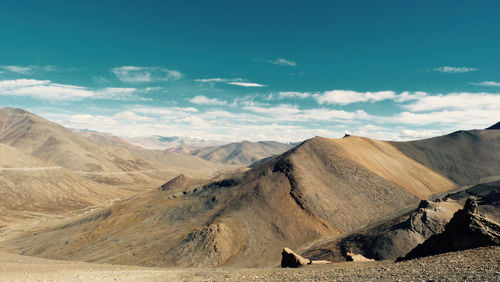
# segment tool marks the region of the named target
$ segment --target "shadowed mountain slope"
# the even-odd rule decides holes
[[[197,156],[210,161],[228,164],[241,165],[249,165],[261,159],[282,153],[294,147],[294,145],[281,143],[272,141],[263,141],[255,142],[244,141],[240,142],[232,143],[226,145],[206,147],[195,150],[191,152],[191,155]]]
[[[500,130],[471,130],[467,131],[459,131],[446,135],[433,138],[406,142],[391,142],[397,149],[418,162],[440,173],[460,185],[473,185],[480,182],[481,178],[496,176],[500,176]]]
[[[236,173],[225,178],[216,179],[204,185],[199,185],[181,177],[165,185],[166,189],[147,192],[117,203],[108,208],[82,219],[51,229],[24,236],[6,243],[4,247],[17,250],[24,254],[52,258],[130,264],[162,266],[265,266],[279,263],[281,250],[285,246],[295,249],[301,249],[315,240],[344,234],[417,204],[420,197],[425,197],[433,193],[453,189],[454,183],[407,157],[386,142],[356,137],[341,139],[330,139],[317,137],[307,141],[284,154],[272,159],[249,171]]]

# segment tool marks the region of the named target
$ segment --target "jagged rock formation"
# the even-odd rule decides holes
[[[306,265],[311,264],[311,260],[304,258],[291,250],[292,249],[286,248],[284,248],[282,252],[281,268],[285,268],[289,267],[294,268],[301,267]]]
[[[444,232],[432,236],[424,242],[416,247],[405,256],[397,260],[399,261],[406,260],[449,252],[487,246],[500,246],[500,225],[497,223],[483,216],[477,212],[477,203],[473,198],[469,198],[466,202],[463,209],[456,212],[454,216],[446,226]]]

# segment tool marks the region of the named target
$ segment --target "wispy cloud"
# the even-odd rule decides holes
[[[196,82],[207,83],[213,84],[214,83],[224,83],[230,85],[232,85],[244,87],[266,87],[266,85],[261,84],[257,83],[249,82],[247,80],[240,78],[201,78],[199,79],[195,79]]]
[[[160,81],[164,81],[177,80],[183,77],[183,74],[176,70],[172,70],[157,66],[153,67],[127,66],[120,67],[112,68],[112,71],[118,79],[124,82],[131,83],[140,83]]]
[[[49,80],[23,79],[17,79],[15,80],[4,80],[0,81],[0,95],[9,96],[17,96],[30,97],[38,99],[53,100],[72,100],[95,99],[106,99],[123,100],[134,99],[138,98],[134,94],[138,90],[135,88],[116,88],[112,87],[96,89],[91,89],[86,87],[71,85],[54,83]]]
[[[219,82],[223,82],[227,81],[226,79],[222,78],[204,78],[202,79],[195,79],[196,82],[211,83]]]
[[[132,121],[151,121],[152,119],[148,117],[141,115],[138,114],[132,111],[125,111],[115,114],[113,117],[118,119]]]
[[[56,70],[56,66],[45,66],[31,65],[27,66],[11,65],[2,65],[0,68],[8,72],[11,72],[21,74],[30,74],[37,71],[52,71]]]
[[[492,81],[484,81],[475,83],[470,83],[468,84],[481,86],[494,87],[500,87],[500,82]]]
[[[282,58],[277,58],[279,59],[271,60],[266,60],[266,62],[277,65],[284,66],[292,66],[290,67],[296,66],[296,62]]]
[[[279,92],[279,97],[280,99],[289,98],[297,98],[304,99],[310,97],[312,94],[308,92],[301,92],[287,91],[285,92]]]
[[[244,87],[266,87],[266,85],[261,84],[257,83],[247,82],[229,82],[226,84],[232,85]]]
[[[477,68],[469,67],[457,67],[447,66],[443,66],[441,67],[435,68],[434,71],[446,73],[463,73],[476,71],[478,70]]]
[[[367,102],[377,102],[385,100],[392,100],[399,103],[405,102],[413,100],[417,100],[427,95],[427,93],[418,91],[414,92],[410,92],[406,91],[398,94],[393,91],[386,90],[388,91],[366,92],[360,92],[349,90],[333,90],[329,91],[326,91],[322,93],[318,93],[310,95],[320,104],[329,104],[346,105],[354,103]]]
[[[228,103],[225,101],[223,101],[216,98],[210,98],[205,96],[199,95],[189,100],[190,102],[194,104],[205,105],[225,105]]]

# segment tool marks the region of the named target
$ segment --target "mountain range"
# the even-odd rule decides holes
[[[405,225],[408,219],[421,219],[424,213],[444,223],[459,206],[452,203],[421,205],[422,200],[442,199],[447,195],[461,193],[475,184],[500,179],[500,129],[460,131],[434,138],[405,142],[389,142],[348,135],[340,139],[317,137],[307,140],[296,146],[271,142],[243,142],[199,149],[184,155],[166,150],[149,150],[105,134],[78,134],[19,109],[1,109],[0,114],[0,140],[11,156],[22,155],[25,163],[7,159],[3,167],[61,167],[62,171],[101,187],[99,191],[122,185],[89,175],[95,173],[123,173],[129,177],[133,172],[144,171],[131,179],[116,178],[124,184],[151,187],[133,195],[128,191],[127,197],[116,194],[116,200],[79,217],[69,217],[50,225],[9,238],[0,243],[2,248],[26,255],[57,259],[153,266],[241,266],[248,267],[277,265],[284,246],[318,256],[329,253],[331,258],[342,259],[345,245],[372,258],[376,251],[367,245],[361,246],[358,242],[371,242],[364,231],[381,232],[378,240],[392,240],[385,251],[378,251],[378,259],[398,255],[405,250],[409,250],[436,231],[427,225],[412,233],[418,224]],[[67,188],[73,199],[95,205],[88,192],[74,193]],[[496,192],[498,188],[490,185],[486,192]],[[42,195],[33,202],[50,197]],[[14,186],[4,193],[12,193]],[[200,173],[199,168],[211,173]],[[244,167],[256,161],[250,168]]]

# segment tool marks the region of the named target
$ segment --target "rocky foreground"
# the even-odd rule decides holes
[[[0,254],[0,281],[263,281],[324,281],[328,280],[345,281],[371,281],[375,280],[388,281],[430,281],[434,280],[453,281],[500,281],[500,247],[485,247],[464,251],[444,254],[396,263],[389,261],[382,261],[363,263],[350,262],[336,263],[328,265],[314,265],[296,269],[264,268],[228,268],[178,269],[150,268],[130,266],[122,266],[50,260],[7,254]]]

